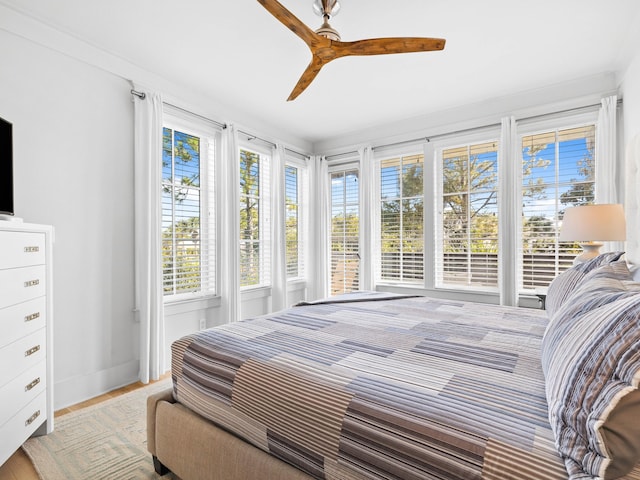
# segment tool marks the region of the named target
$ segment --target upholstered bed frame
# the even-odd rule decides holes
[[[462,478],[558,480],[569,478],[640,479],[640,282],[634,281],[621,252],[609,252],[561,273],[549,287],[546,312],[512,307],[370,292],[359,292],[298,306],[272,314],[187,335],[172,343],[172,388],[148,397],[148,447],[159,475],[171,471],[183,480],[221,480],[341,478]]]
[[[211,422],[174,401],[171,388],[147,397],[147,448],[153,456],[154,466],[157,473],[163,476],[170,471],[182,479],[195,480],[249,480],[253,479],[270,480],[310,480],[311,477],[216,426]]]

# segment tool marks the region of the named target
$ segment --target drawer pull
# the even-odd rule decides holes
[[[25,247],[24,248],[24,252],[27,253],[35,253],[39,252],[39,246],[27,246]]]
[[[27,385],[25,387],[25,392],[27,392],[31,390],[41,382],[40,377],[38,377],[35,379]]]
[[[40,410],[35,411],[32,416],[28,418],[25,422],[25,427],[30,425],[32,423],[38,418],[40,414]]]
[[[39,285],[40,282],[39,279],[36,279],[32,280],[24,282],[24,286],[25,288]]]
[[[41,345],[37,345],[25,351],[25,357],[29,356],[39,351],[41,347],[39,346]]]
[[[40,312],[36,312],[29,315],[25,316],[24,321],[27,322],[32,321],[39,318],[40,316]]]

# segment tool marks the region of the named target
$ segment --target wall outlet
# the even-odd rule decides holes
[[[205,318],[201,318],[199,322],[199,329],[202,330],[206,329],[206,320]]]

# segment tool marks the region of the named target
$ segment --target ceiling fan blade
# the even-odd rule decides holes
[[[323,60],[315,55],[313,55],[311,62],[305,70],[288,98],[287,101],[291,101],[298,97],[311,83],[315,78],[321,69],[327,62]]]
[[[302,39],[307,45],[312,46],[318,41],[318,35],[301,21],[280,3],[276,0],[259,0],[257,1],[277,19],[294,33]]]
[[[397,38],[384,38],[368,39],[350,42],[332,42],[332,46],[336,53],[336,57],[349,56],[392,54],[443,50],[446,40],[439,38],[399,37]]]

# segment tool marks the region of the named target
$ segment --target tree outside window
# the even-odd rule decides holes
[[[380,219],[381,227],[381,279],[386,281],[416,283],[421,282],[424,277],[424,191],[423,183],[424,167],[423,154],[382,160],[380,169],[381,205]]]
[[[331,173],[331,295],[350,292],[359,289],[359,269],[360,265],[359,246],[359,176],[357,170],[348,170]]]
[[[300,210],[301,210],[299,189],[300,177],[300,173],[298,168],[287,164],[285,168],[285,239],[287,278],[296,278],[302,275],[301,266],[301,262],[302,256],[300,250],[301,233]]]
[[[497,206],[498,150],[497,141],[488,142],[447,149],[442,151],[442,217],[441,244],[442,254],[440,271],[438,277],[441,284],[487,287],[498,287],[498,210]]]
[[[522,193],[522,254],[521,258],[522,272],[521,282],[524,289],[533,289],[546,286],[560,273],[571,266],[575,255],[579,253],[581,247],[573,242],[558,242],[560,228],[565,209],[572,206],[592,204],[595,199],[595,124],[572,128],[560,129],[522,137],[523,174]]]
[[[163,290],[165,296],[199,291],[202,285],[201,272],[201,244],[200,203],[201,197],[200,178],[201,138],[169,128],[163,128],[162,178],[162,240]]]

